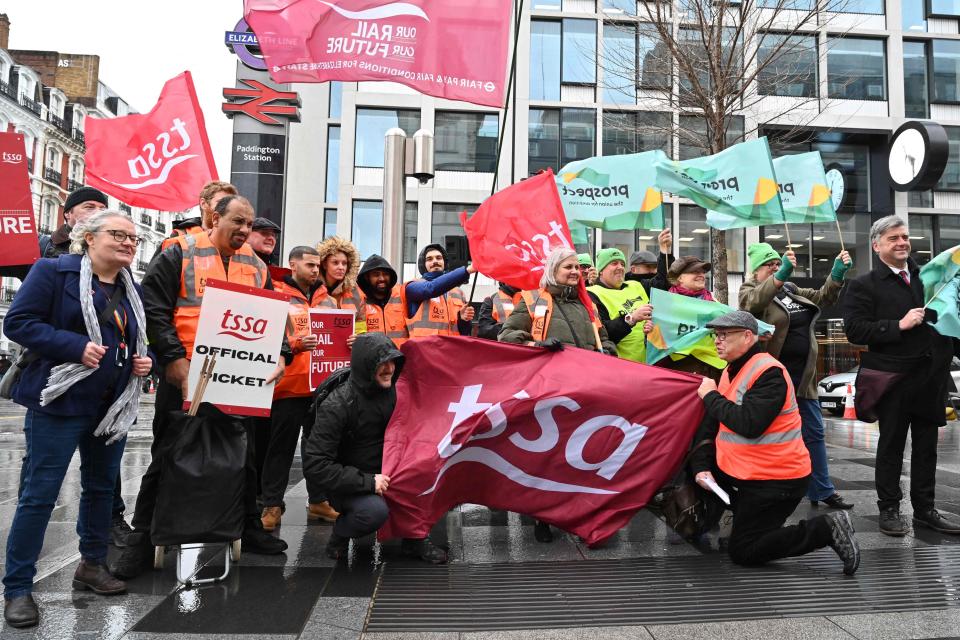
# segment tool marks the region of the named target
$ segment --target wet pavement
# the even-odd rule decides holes
[[[879,534],[873,480],[876,425],[830,419],[827,428],[831,476],[843,496],[857,505],[851,514],[864,555],[860,572],[850,579],[842,576],[837,558],[830,549],[750,570],[730,565],[715,533],[696,546],[678,540],[661,521],[645,510],[604,546],[592,550],[573,536],[560,533],[551,545],[534,542],[531,518],[466,504],[451,512],[434,529],[433,538],[450,549],[451,565],[433,568],[401,557],[397,543],[379,545],[368,539],[352,545],[349,561],[338,564],[322,555],[331,527],[306,522],[306,490],[297,458],[286,497],[287,510],[278,533],[290,546],[283,556],[244,555],[223,584],[190,589],[178,588],[175,571],[177,551],[167,551],[163,571],[151,571],[131,582],[126,596],[102,597],[70,589],[78,558],[75,528],[80,474],[75,457],[47,531],[34,593],[41,607],[41,625],[29,630],[0,629],[0,638],[191,638],[482,639],[585,638],[960,638],[960,538],[919,529],[900,539]],[[20,461],[23,455],[22,408],[0,400],[0,562],[15,508]],[[940,429],[937,494],[940,511],[960,513],[960,422]],[[149,460],[151,404],[141,408],[141,426],[131,433],[122,462],[123,492],[131,506]],[[182,552],[180,572],[207,577],[222,573],[223,546],[210,545]],[[822,512],[804,501],[791,519],[798,520]],[[909,501],[901,509],[909,517]]]

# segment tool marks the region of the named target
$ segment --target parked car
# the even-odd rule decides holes
[[[834,416],[842,416],[844,409],[844,402],[847,392],[847,383],[855,396],[856,390],[855,380],[859,366],[846,372],[832,375],[824,378],[817,384],[818,398],[821,408]],[[954,356],[952,361],[950,374],[953,384],[948,387],[947,407],[960,408],[960,360]]]

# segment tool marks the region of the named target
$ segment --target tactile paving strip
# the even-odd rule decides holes
[[[782,560],[760,568],[740,568],[721,555],[691,557],[501,564],[455,564],[440,567],[386,564],[367,622],[367,631],[459,631],[665,624],[936,609],[960,606],[960,544],[922,548],[864,550],[860,569],[854,577],[842,576],[840,561],[829,548],[800,558]]]

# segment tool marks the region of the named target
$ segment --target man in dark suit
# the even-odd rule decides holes
[[[847,337],[851,343],[867,345],[870,352],[863,355],[857,393],[881,392],[875,411],[879,422],[875,480],[878,497],[880,532],[892,536],[904,536],[909,528],[900,516],[899,506],[902,496],[900,481],[906,436],[909,429],[912,441],[910,498],[913,508],[913,524],[946,533],[960,534],[960,524],[939,515],[934,502],[938,428],[945,424],[944,396],[954,344],[925,323],[924,298],[918,265],[910,257],[911,246],[906,222],[898,216],[887,216],[872,224],[870,239],[879,261],[873,270],[851,281],[843,301],[843,315]],[[870,386],[880,388],[868,389],[869,374],[876,374]]]

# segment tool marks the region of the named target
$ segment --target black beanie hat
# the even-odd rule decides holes
[[[87,201],[92,201],[99,202],[106,207],[109,203],[106,195],[102,192],[95,188],[87,186],[83,186],[75,190],[68,195],[64,207],[64,211],[68,211],[77,205]]]

